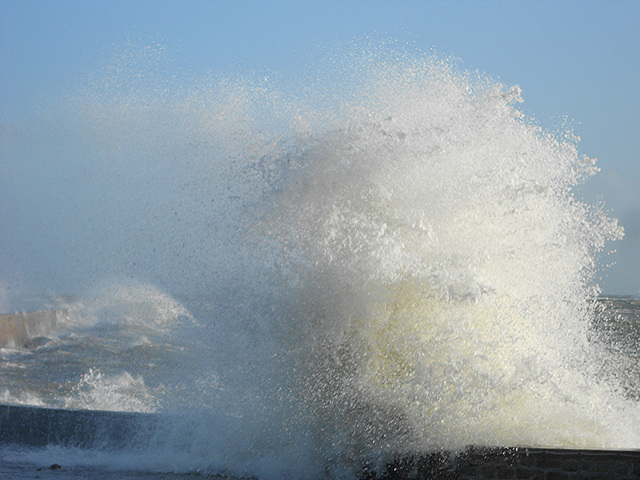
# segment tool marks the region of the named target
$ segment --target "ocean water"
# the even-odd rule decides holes
[[[9,139],[4,153],[22,159],[44,151],[65,163],[43,186],[33,170],[25,178],[42,188],[37,194],[8,184],[3,215],[17,237],[3,270],[2,314],[55,310],[55,320],[8,342],[0,349],[0,403],[80,411],[137,413],[131,419],[154,418],[153,425],[117,437],[71,438],[0,445],[4,468],[29,472],[56,463],[82,475],[83,469],[105,475],[218,474],[266,479],[351,478],[397,454],[461,450],[468,445],[640,449],[639,357],[640,305],[635,298],[599,297],[600,260],[624,232],[602,206],[586,204],[579,187],[598,171],[594,160],[580,153],[571,129],[543,130],[517,108],[523,96],[520,89],[462,69],[459,62],[435,55],[410,55],[386,46],[332,58],[300,79],[172,74],[160,50],[128,46],[120,55],[46,107],[36,128]],[[45,282],[47,293],[34,295],[35,286]]]

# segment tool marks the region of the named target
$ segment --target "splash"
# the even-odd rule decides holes
[[[110,411],[126,411],[148,413],[156,410],[154,403],[157,398],[149,391],[140,377],[134,377],[127,372],[111,378],[107,377],[95,369],[90,369],[75,386],[73,390],[65,400],[65,408],[76,409],[90,409]]]
[[[365,463],[396,453],[459,448],[469,445],[639,448],[640,408],[620,392],[617,373],[604,368],[607,353],[591,341],[595,311],[597,255],[623,231],[600,207],[583,204],[574,194],[575,187],[597,172],[594,161],[579,153],[573,133],[545,131],[517,110],[523,95],[518,87],[506,87],[484,76],[463,71],[455,61],[434,55],[411,55],[384,47],[362,55],[349,54],[296,83],[254,79],[165,76],[152,49],[126,54],[83,84],[64,100],[68,131],[56,134],[84,153],[65,158],[71,173],[56,188],[69,187],[59,207],[82,200],[84,210],[44,220],[65,226],[50,244],[70,253],[59,266],[69,286],[78,285],[95,274],[141,277],[135,288],[118,289],[116,304],[160,294],[151,284],[191,301],[189,312],[170,296],[157,297],[159,310],[146,319],[131,309],[123,316],[178,338],[187,351],[163,382],[161,410],[177,414],[174,433],[153,444],[158,452],[178,451],[184,464],[262,478],[312,478],[358,472]],[[153,402],[142,378],[114,377],[127,391],[138,383],[145,406]],[[90,397],[102,391],[104,378],[95,372],[84,379]],[[191,319],[168,329],[177,316]]]

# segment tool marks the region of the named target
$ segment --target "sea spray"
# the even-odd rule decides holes
[[[48,244],[33,243],[36,254],[53,253],[67,288],[85,286],[89,277],[138,277],[105,289],[88,308],[83,295],[72,310],[88,337],[101,325],[135,351],[110,377],[95,368],[76,373],[77,386],[60,396],[69,404],[88,401],[113,386],[113,399],[163,412],[171,421],[159,436],[147,439],[140,463],[154,468],[201,469],[270,478],[312,478],[357,475],[365,465],[382,463],[392,455],[484,445],[638,448],[640,408],[622,392],[617,372],[607,367],[608,354],[594,339],[596,255],[622,233],[615,220],[575,197],[573,189],[597,171],[594,161],[580,154],[572,132],[550,133],[524,117],[517,107],[522,98],[519,87],[506,87],[485,76],[466,72],[454,61],[434,55],[418,56],[383,47],[364,54],[347,53],[297,82],[231,76],[226,78],[167,75],[160,52],[128,46],[124,55],[79,86],[48,114],[67,123],[39,141],[63,153],[68,171],[41,193],[48,201],[65,192],[46,212],[44,228],[51,236]],[[153,346],[156,358],[138,354],[145,338]],[[17,211],[29,217],[27,201]],[[133,384],[142,390],[127,399]]]
[[[318,338],[321,355],[346,355],[326,381],[339,386],[328,394],[394,411],[398,432],[408,427],[414,448],[458,447],[484,443],[588,446],[610,422],[597,420],[601,392],[588,372],[594,359],[587,343],[595,287],[593,255],[620,232],[615,222],[574,198],[570,189],[596,171],[592,160],[579,155],[572,137],[560,140],[525,121],[513,105],[520,100],[519,88],[506,89],[486,79],[471,79],[445,64],[434,63],[382,66],[363,82],[363,94],[351,93],[351,104],[341,109],[345,127],[303,140],[295,147],[304,153],[285,158],[297,172],[284,188],[276,192],[262,223],[273,236],[282,254],[273,257],[291,289],[290,296],[300,295],[295,324],[311,322],[305,341]],[[577,426],[552,427],[568,415]],[[369,425],[352,435],[361,442]],[[560,418],[550,418],[546,412],[564,410]],[[342,379],[343,362],[352,366]],[[373,443],[390,436],[375,433]]]

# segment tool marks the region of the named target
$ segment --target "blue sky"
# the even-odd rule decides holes
[[[549,129],[566,117],[580,137],[579,151],[597,159],[602,172],[585,187],[589,199],[602,199],[625,228],[627,237],[616,245],[617,252],[605,260],[616,262],[601,282],[606,293],[636,294],[640,292],[640,35],[640,2],[611,1],[567,2],[543,1],[464,1],[442,2],[395,1],[81,1],[20,1],[0,0],[0,121],[4,126],[23,123],[44,99],[59,92],[76,78],[96,70],[128,39],[151,39],[169,47],[183,67],[196,71],[276,71],[285,75],[330,50],[370,35],[392,39],[460,58],[465,69],[482,71],[505,84],[521,86],[525,102],[520,109]]]

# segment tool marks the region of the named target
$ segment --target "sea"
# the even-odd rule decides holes
[[[0,281],[0,478],[167,479],[171,478],[350,479],[381,470],[396,455],[460,451],[470,446],[631,450],[640,448],[640,299],[602,295],[599,285],[607,255],[624,232],[602,203],[589,203],[581,188],[598,171],[597,162],[580,152],[570,124],[544,129],[519,109],[525,93],[480,73],[466,71],[458,60],[388,45],[347,50],[312,64],[301,76],[179,72],[157,46],[127,44],[115,57],[39,108],[36,120],[4,135],[3,160],[10,179],[2,190],[3,251]]]

